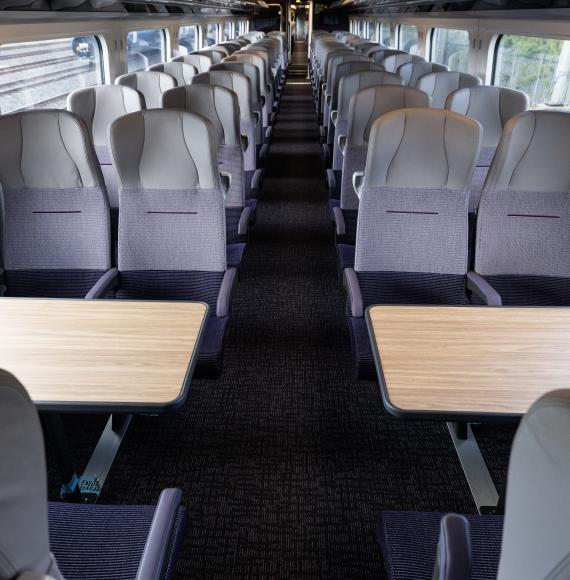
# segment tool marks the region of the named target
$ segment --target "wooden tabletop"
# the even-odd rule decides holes
[[[377,359],[382,367],[380,381],[386,406],[394,415],[409,416],[472,420],[522,415],[537,398],[549,391],[570,387],[570,308],[555,308],[375,306],[368,310],[368,324],[375,338]]]
[[[207,308],[205,304],[190,302],[34,299],[1,298],[0,303],[0,367],[14,374],[26,388],[39,408],[46,410],[122,410],[126,411],[164,410],[180,405],[185,397]]]

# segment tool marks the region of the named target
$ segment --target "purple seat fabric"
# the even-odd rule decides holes
[[[243,243],[235,243],[231,244],[228,244],[226,248],[227,262],[227,267],[232,267],[239,268],[241,264],[245,254],[247,248],[247,244]]]
[[[346,244],[336,244],[337,255],[339,266],[339,268],[341,275],[345,268],[354,268],[355,252],[355,246]]]
[[[226,243],[230,244],[242,242],[247,242],[247,235],[240,235],[238,232],[238,227],[243,211],[243,207],[226,207],[225,211],[226,217]]]
[[[385,569],[388,580],[431,580],[436,556],[440,530],[440,522],[443,514],[437,513],[407,512],[387,511],[381,514],[377,532],[377,541],[383,554]],[[468,515],[472,552],[472,571],[470,580],[496,580],[501,546],[503,522],[502,516],[484,516]]]
[[[495,275],[493,276],[485,276],[486,281],[500,294],[503,306],[570,306],[570,279],[561,277],[513,275]]]
[[[48,507],[48,514],[50,537],[50,545],[61,572],[67,580],[120,580],[136,577],[138,569],[156,510],[155,506],[83,505],[51,502]],[[172,577],[175,560],[185,536],[187,527],[187,514],[184,507],[179,507],[177,513],[172,533],[163,539],[167,544],[166,557],[160,579],[167,580]]]
[[[228,325],[231,318],[230,316],[225,317],[209,316],[200,347],[200,351],[198,361],[194,373],[194,377],[199,379],[208,378],[217,378],[223,370],[223,344]]]

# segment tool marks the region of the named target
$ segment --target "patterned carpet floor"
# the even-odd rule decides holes
[[[377,518],[383,508],[473,513],[474,506],[444,423],[409,422],[390,417],[383,408],[377,384],[354,381],[345,316],[345,294],[337,276],[333,231],[327,211],[317,126],[306,74],[306,61],[299,46],[292,64],[277,121],[257,221],[234,304],[234,317],[227,337],[224,374],[216,381],[193,381],[187,405],[179,412],[153,417],[135,417],[99,500],[104,503],[154,503],[164,487],[181,487],[190,516],[189,536],[177,565],[176,578],[265,578],[380,579],[384,576],[382,559],[373,539]],[[492,426],[477,432],[498,485],[504,481],[513,428]],[[67,416],[66,420],[80,464],[85,461],[104,418]],[[48,446],[51,498],[57,498],[57,478]]]

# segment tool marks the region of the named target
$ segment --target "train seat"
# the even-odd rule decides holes
[[[164,92],[177,86],[175,78],[169,74],[153,71],[140,71],[119,76],[114,83],[123,86],[127,86],[138,91],[143,95],[145,102],[145,108],[150,109],[161,108],[162,104],[162,96]]]
[[[481,80],[476,76],[465,73],[450,71],[444,72],[434,72],[421,76],[414,87],[425,92],[431,97],[432,108],[444,108],[447,98],[449,94],[459,89],[481,85]]]
[[[216,145],[209,121],[200,116],[183,111],[161,109],[133,113],[116,120],[111,127],[112,151],[119,178],[120,197],[118,271],[113,282],[117,299],[199,300],[207,303],[210,309],[206,328],[198,359],[195,376],[216,377],[222,370],[224,337],[231,315],[231,296],[236,277],[236,268],[227,268],[224,199],[216,155]]]
[[[346,133],[346,143],[344,147],[343,164],[340,198],[338,206],[333,199],[330,205],[332,209],[336,228],[337,241],[341,244],[355,244],[357,218],[359,203],[358,196],[353,186],[352,177],[355,172],[365,170],[368,145],[372,126],[377,119],[388,112],[404,108],[429,108],[430,98],[423,92],[409,87],[385,85],[368,87],[359,91],[351,98],[348,117],[349,121]],[[346,267],[353,267],[353,261],[347,263],[340,259],[341,271]],[[346,252],[338,255],[339,257],[346,256]]]
[[[387,57],[395,55],[399,55],[403,54],[404,55],[409,54],[404,51],[399,50],[391,48],[381,47],[381,48],[371,53],[370,56],[376,63],[382,65],[382,63]]]
[[[570,305],[570,172],[566,158],[570,140],[570,113],[549,111],[527,111],[512,118],[506,125],[486,180],[477,215],[474,276],[480,285],[490,286],[497,303],[505,305],[533,306],[561,306]]]
[[[64,110],[36,110],[0,116],[0,132],[5,136],[0,145],[0,170],[3,242],[2,253],[4,295],[13,297],[82,298],[91,293],[111,267],[111,229],[109,204],[102,175],[87,127],[79,117]]]
[[[359,204],[354,267],[344,269],[344,278],[349,297],[348,320],[356,376],[360,379],[374,379],[376,375],[364,314],[366,307],[375,304],[468,304],[465,281],[468,267],[468,187],[480,149],[481,128],[477,122],[467,117],[448,111],[423,108],[419,109],[402,109],[385,114],[374,122],[371,131],[365,173],[355,175]]]
[[[470,213],[474,213],[477,209],[483,185],[501,136],[503,128],[508,120],[527,109],[529,104],[529,100],[526,94],[520,91],[496,86],[476,86],[460,89],[452,93],[448,96],[445,108],[468,116],[478,121],[483,126],[483,138],[481,152],[470,188]]]
[[[388,580],[402,580],[412,576],[418,580],[468,580],[496,578],[500,580],[534,580],[565,576],[569,554],[567,528],[570,515],[570,504],[559,499],[565,497],[570,483],[570,390],[561,390],[548,393],[533,404],[522,419],[512,445],[507,478],[505,516],[467,516],[414,512],[382,512],[377,532],[377,540],[382,552]]]
[[[211,64],[217,64],[221,63],[223,59],[227,56],[224,51],[216,50],[212,47],[211,49],[205,49],[193,51],[191,54],[201,55],[207,57],[211,60]]]
[[[192,79],[198,72],[196,66],[181,62],[167,62],[151,66],[146,70],[165,73],[175,78],[177,86],[184,86],[190,84]]]
[[[181,490],[167,489],[163,491],[156,506],[140,505],[85,505],[47,501],[47,480],[44,441],[39,416],[25,388],[8,372],[0,370],[0,443],[2,447],[2,469],[0,473],[0,529],[3,540],[0,567],[0,578],[62,580],[66,578],[105,578],[109,580],[124,578],[168,578],[186,534],[187,516],[185,508],[181,506]]]
[[[400,67],[404,64],[420,62],[425,62],[424,58],[418,55],[413,55],[405,53],[393,54],[385,57],[380,63],[384,68],[388,72],[396,73]]]
[[[203,73],[208,71],[212,65],[212,60],[208,55],[193,53],[192,53],[172,58],[171,62],[180,62],[185,63],[191,65],[195,67],[198,73]]]
[[[414,87],[416,86],[418,80],[425,75],[436,72],[445,72],[449,71],[448,67],[440,64],[423,61],[416,61],[402,64],[396,71],[402,80],[402,84]]]

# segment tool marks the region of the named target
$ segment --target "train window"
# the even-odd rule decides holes
[[[357,33],[361,38],[365,38],[366,36],[366,22],[362,20],[361,19],[358,23],[358,29]]]
[[[104,77],[102,64],[100,43],[95,36],[82,36],[71,38],[0,45],[0,59],[2,63],[0,70],[0,110],[3,114],[31,108],[66,108],[66,96],[73,90],[102,83]]]
[[[433,28],[431,35],[431,50],[430,61],[449,66],[451,71],[467,72],[468,68],[469,46],[469,35],[468,31],[456,29],[438,28]]]
[[[369,22],[368,25],[368,34],[367,36],[370,41],[375,42],[377,41],[377,24],[374,22]]]
[[[496,47],[493,80],[493,84],[521,90],[526,93],[529,97],[532,108],[561,107],[570,108],[570,41],[555,39],[509,35],[504,35],[499,38]]]
[[[399,49],[412,54],[417,54],[419,51],[419,35],[418,30],[416,26],[403,24],[399,26]]]
[[[381,22],[379,28],[379,42],[386,46],[392,46],[392,41],[391,28],[389,23]]]
[[[127,57],[127,70],[129,73],[144,69],[151,65],[158,64],[166,60],[166,46],[164,29],[149,29],[129,32],[127,36],[127,45],[126,49]]]
[[[198,26],[182,26],[179,30],[178,40],[179,48],[179,55],[184,55],[194,51],[198,49],[199,45],[198,41],[199,35]]]
[[[223,26],[222,40],[224,41],[228,41],[232,39],[233,37],[232,33],[232,29],[233,23],[230,21],[226,21]]]
[[[212,46],[218,43],[218,23],[208,23],[207,27],[206,36],[206,46]]]

